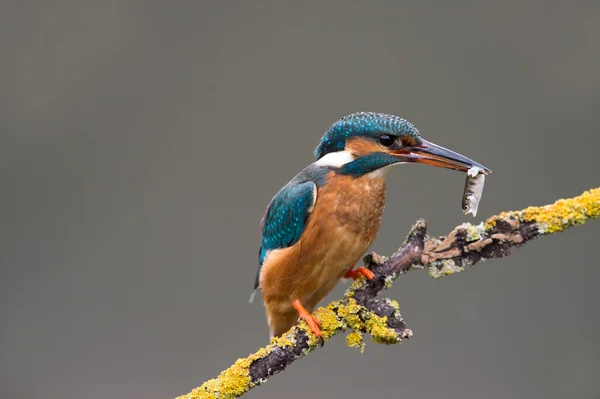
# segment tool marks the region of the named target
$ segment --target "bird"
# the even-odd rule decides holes
[[[259,254],[259,264],[250,303],[259,289],[262,296],[270,337],[281,336],[303,318],[314,335],[322,340],[319,321],[312,313],[317,304],[333,289],[342,278],[357,279],[363,277],[373,279],[375,273],[364,267],[353,268],[373,243],[380,228],[385,205],[387,174],[391,166],[410,163],[419,163],[464,172],[475,166],[489,174],[489,169],[462,155],[425,140],[412,123],[398,116],[375,112],[358,112],[343,117],[331,125],[324,133],[314,153],[316,160],[301,171],[277,192],[270,201],[260,223],[261,235]]]

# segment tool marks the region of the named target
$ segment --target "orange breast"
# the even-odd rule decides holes
[[[314,208],[302,237],[293,247],[271,251],[265,260],[260,278],[260,283],[267,312],[284,313],[290,311],[291,300],[299,299],[309,311],[334,287],[342,276],[353,267],[373,242],[378,232],[385,203],[385,177],[381,174],[373,174],[357,178],[329,173],[328,183],[319,189]]]

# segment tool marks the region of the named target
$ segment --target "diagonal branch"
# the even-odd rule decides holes
[[[362,279],[355,281],[348,289],[343,298],[315,311],[320,322],[324,341],[343,331],[351,330],[346,339],[349,346],[364,349],[363,334],[369,334],[374,342],[387,344],[398,343],[412,335],[401,316],[397,302],[377,297],[380,292],[389,287],[398,276],[412,269],[427,268],[431,277],[437,278],[460,272],[482,260],[509,256],[511,248],[521,246],[531,239],[563,231],[572,226],[585,223],[588,219],[600,217],[600,188],[595,188],[577,197],[558,200],[553,204],[541,207],[531,207],[518,211],[501,213],[476,226],[466,223],[457,227],[446,236],[437,238],[428,237],[426,222],[420,219],[411,230],[406,240],[397,252],[388,258],[373,253],[364,257],[365,265],[375,273],[375,279],[368,281]],[[263,384],[273,375],[285,369],[288,365],[319,347],[319,342],[302,321],[280,338],[273,338],[270,344],[245,358],[238,359],[234,365],[224,371],[217,377],[177,399],[222,399],[237,398],[256,386]]]

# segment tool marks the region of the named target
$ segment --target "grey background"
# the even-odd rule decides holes
[[[205,1],[54,1],[4,1],[0,7],[0,169],[2,185],[0,243],[0,398],[168,398],[185,393],[268,341],[263,306],[247,303],[256,270],[260,218],[271,196],[312,159],[312,152],[325,129],[344,114],[369,110],[398,114],[411,120],[427,139],[471,157],[492,169],[477,218],[464,217],[460,210],[464,174],[417,165],[397,166],[388,177],[388,200],[382,228],[373,250],[391,254],[418,216],[429,220],[431,234],[441,235],[463,221],[478,222],[499,211],[549,203],[599,185],[597,161],[600,93],[600,2],[504,1],[306,3]],[[600,398],[599,222],[594,223],[529,244],[506,259],[491,261],[458,276],[434,281],[423,272],[404,275],[386,295],[398,300],[415,338],[392,348],[369,343],[364,354],[345,347],[341,335],[246,396],[250,398],[392,397],[413,398]],[[339,297],[347,285],[341,284],[328,299]]]

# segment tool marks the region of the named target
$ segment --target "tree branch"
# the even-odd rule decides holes
[[[364,349],[363,334],[369,334],[374,342],[389,344],[398,343],[412,335],[401,316],[397,302],[393,300],[377,298],[379,293],[390,286],[398,276],[412,269],[428,268],[431,277],[436,278],[460,272],[482,260],[507,256],[512,248],[521,246],[531,239],[563,231],[570,227],[600,216],[600,188],[596,188],[570,199],[562,199],[544,207],[531,207],[518,211],[501,213],[476,226],[466,223],[458,226],[446,236],[435,238],[428,237],[426,233],[427,228],[425,220],[417,221],[400,249],[388,258],[373,253],[364,257],[365,265],[376,274],[373,280],[367,281],[363,278],[353,282],[342,299],[317,309],[315,313],[320,322],[324,341],[341,332],[351,330],[346,339],[349,346]],[[245,358],[238,359],[234,365],[224,371],[217,377],[177,399],[222,399],[237,398],[256,386],[263,384],[273,375],[285,369],[288,365],[319,347],[319,342],[302,320],[282,337],[272,339],[270,344]]]

